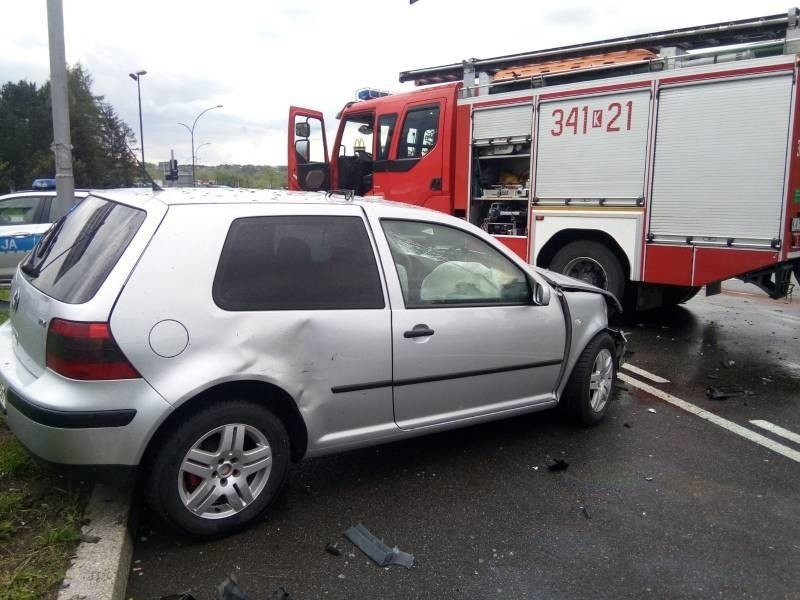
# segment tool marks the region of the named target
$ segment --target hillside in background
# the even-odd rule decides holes
[[[257,188],[270,188],[274,189],[285,188],[287,184],[287,166],[248,165],[227,164],[215,166],[196,165],[196,177],[198,181],[209,180],[215,181],[217,185],[224,185],[232,187]]]

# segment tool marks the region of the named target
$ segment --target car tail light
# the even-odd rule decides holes
[[[46,345],[46,366],[57,373],[69,378],[81,380],[109,380],[139,378],[139,374],[126,358],[112,336],[108,322],[77,322],[60,319],[52,319],[48,329]]]

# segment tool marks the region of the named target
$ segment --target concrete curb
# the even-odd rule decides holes
[[[96,536],[100,539],[95,543],[81,542],[57,596],[57,600],[113,600],[124,599],[132,556],[133,544],[128,525],[131,493],[130,488],[119,488],[98,484],[93,491],[85,514],[89,523],[82,528],[83,535],[92,538]]]

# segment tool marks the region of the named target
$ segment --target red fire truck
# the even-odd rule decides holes
[[[529,262],[598,284],[641,309],[684,302],[705,285],[708,294],[717,293],[723,280],[736,277],[756,284],[775,299],[791,293],[791,274],[800,272],[800,125],[796,84],[800,59],[800,13],[794,8],[786,14],[674,30],[402,72],[399,81],[414,81],[421,89],[393,94],[366,89],[343,107],[332,153],[328,149],[322,112],[295,107],[290,108],[288,151],[289,188],[307,190],[341,190],[429,207],[462,217],[489,232]]]

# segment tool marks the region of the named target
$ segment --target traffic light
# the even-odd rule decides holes
[[[176,159],[171,159],[169,162],[169,172],[166,179],[170,181],[178,181],[178,164]]]

